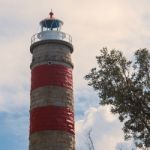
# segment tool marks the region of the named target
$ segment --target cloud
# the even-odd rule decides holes
[[[28,88],[24,88],[21,86],[19,87],[14,87],[0,88],[0,112],[12,113],[16,113],[20,111],[24,111],[29,109],[29,104],[30,94],[28,90],[26,89]]]
[[[87,147],[88,141],[87,133],[91,130],[91,136],[96,150],[102,149],[111,150],[115,150],[117,145],[122,141],[123,143],[123,133],[121,129],[122,128],[122,124],[118,121],[117,116],[112,115],[110,112],[108,107],[104,107],[101,106],[97,107],[90,107],[85,113],[84,119],[76,121],[76,133],[77,149],[81,150],[85,150],[89,148]]]
[[[97,107],[99,104],[99,100],[97,95],[96,92],[95,92],[90,88],[89,87],[83,88],[81,85],[81,87],[75,90],[74,94],[75,96],[74,95],[75,99],[74,97],[75,105],[75,117],[78,121],[79,117],[80,119],[83,118],[84,114],[84,112],[88,109],[90,108],[88,107]]]
[[[137,150],[139,149],[135,147],[134,142],[133,144],[130,140],[130,142],[121,142],[117,144],[115,148],[117,149],[115,150]]]
[[[35,0],[31,1],[20,1],[16,0],[12,2],[8,1],[1,0],[0,3],[1,8],[0,19],[0,39],[3,39],[4,42],[0,47],[2,49],[1,62],[3,65],[5,61],[12,63],[5,63],[5,68],[7,68],[8,74],[14,74],[15,71],[18,76],[20,75],[15,69],[10,67],[10,65],[21,70],[21,69],[28,70],[31,56],[29,50],[30,42],[30,38],[34,33],[38,32],[39,26],[38,24],[40,20],[48,16],[50,9],[53,8],[55,16],[63,20],[65,24],[62,30],[72,35],[73,39],[74,50],[73,57],[73,61],[75,65],[74,72],[74,81],[75,87],[79,88],[82,86],[86,87],[86,84],[83,78],[84,75],[88,72],[90,68],[96,64],[95,57],[97,54],[99,49],[105,46],[108,46],[108,48],[114,48],[121,49],[128,56],[130,56],[133,50],[142,47],[149,47],[149,37],[150,33],[149,28],[150,21],[149,20],[149,8],[147,7],[149,3],[147,0],[135,2],[130,0],[125,1],[121,0],[115,0],[117,1],[109,0],[104,1],[95,0],[94,2],[90,0],[84,1],[86,0],[80,1],[67,0],[63,1],[57,0],[49,2],[48,0],[42,1],[37,3]],[[22,66],[23,63],[26,65],[24,68]],[[25,57],[24,62],[20,62]],[[3,68],[2,64],[0,67]],[[17,77],[16,75],[13,76]]]
[[[29,105],[29,99],[30,93],[29,95],[30,87],[30,74],[29,63],[30,65],[29,49],[26,49],[26,47],[24,43],[17,38],[14,37],[14,39],[9,41],[10,40],[3,42],[0,46],[1,51],[0,60],[0,67],[1,71],[0,76],[0,96],[1,94],[0,101],[1,105],[0,106],[0,112],[6,111],[9,112],[13,111],[16,109],[18,109]]]

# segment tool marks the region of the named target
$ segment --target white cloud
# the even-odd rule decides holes
[[[112,115],[109,111],[109,108],[100,106],[101,107],[92,107],[88,109],[85,113],[84,119],[76,121],[76,133],[77,149],[82,150],[86,150],[87,148],[88,139],[87,135],[90,130],[91,130],[91,135],[95,148],[95,150],[104,150],[102,149],[111,150],[115,150],[118,143],[120,143],[120,141],[123,141],[123,133],[121,129],[122,125],[119,121],[118,122],[117,116]]]
[[[117,149],[115,150],[139,150],[139,149],[135,147],[134,142],[133,144],[130,140],[130,144],[129,142],[121,142],[117,144],[115,148]]]
[[[15,37],[13,37],[15,38],[7,41],[4,41],[0,46],[1,51],[0,60],[0,67],[1,71],[0,76],[0,96],[1,94],[0,101],[0,112],[7,111],[5,112],[17,111],[17,109],[24,108],[25,106],[29,106],[29,99],[30,93],[29,95],[30,89],[30,71],[29,67],[30,61],[29,50],[23,41]]]
[[[1,79],[3,83],[8,79],[10,80],[5,72],[7,72],[13,76],[15,76],[14,79],[20,77],[19,73],[15,69],[15,68],[27,70],[29,68],[30,58],[29,48],[31,35],[37,32],[38,26],[39,21],[47,16],[52,7],[56,16],[64,21],[64,31],[71,34],[73,38],[74,51],[73,56],[73,61],[75,65],[74,72],[75,87],[81,87],[86,86],[86,82],[84,81],[83,77],[96,62],[95,57],[99,49],[107,45],[110,48],[115,48],[123,50],[127,56],[131,56],[132,50],[142,47],[149,47],[149,34],[150,36],[149,25],[150,23],[148,15],[150,11],[148,7],[147,7],[150,2],[146,0],[142,1],[135,2],[134,0],[129,0],[125,1],[121,0],[115,0],[117,1],[109,0],[104,1],[95,0],[94,2],[90,0],[84,1],[86,0],[81,1],[77,0],[76,1],[70,0],[61,1],[61,0],[50,1],[46,0],[37,2],[36,0],[30,1],[21,1],[17,0],[11,1],[5,0],[0,0],[1,11],[0,16],[0,27],[1,25],[0,32],[4,33],[0,35],[0,39],[3,39],[5,42],[0,46],[1,52],[1,64],[5,64],[5,70],[4,65],[0,65],[0,68],[2,68],[3,76]],[[4,62],[11,62],[9,65]],[[26,65],[23,69],[22,65]],[[20,62],[24,59],[25,62]],[[13,80],[9,81],[12,82]]]
[[[28,111],[29,107],[29,102],[30,96],[29,89],[25,88],[24,89],[21,85],[20,87],[10,87],[0,88],[0,112],[15,113],[19,112],[20,111],[25,112],[23,111]]]

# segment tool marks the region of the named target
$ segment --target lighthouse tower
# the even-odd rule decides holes
[[[29,146],[29,150],[75,150],[75,144],[74,121],[74,110],[72,77],[72,73],[73,65],[71,59],[71,54],[73,51],[72,39],[71,36],[61,31],[62,21],[53,17],[53,12],[50,12],[49,17],[45,19],[40,22],[41,31],[32,36],[31,41],[31,45],[30,50],[32,54],[31,73],[31,88],[30,119],[30,125]]]

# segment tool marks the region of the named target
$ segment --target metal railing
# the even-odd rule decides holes
[[[32,44],[39,41],[52,39],[53,40],[60,40],[65,41],[71,43],[72,43],[72,37],[70,35],[63,32],[57,31],[53,31],[49,30],[51,31],[47,30],[49,31],[43,31],[39,33],[34,34],[31,39],[31,44]]]

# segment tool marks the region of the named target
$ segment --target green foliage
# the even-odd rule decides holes
[[[134,57],[134,62],[129,61],[125,58],[121,52],[116,50],[111,50],[109,53],[106,47],[100,50],[100,55],[96,57],[97,62],[99,67],[95,68],[92,68],[89,74],[85,76],[85,79],[88,80],[88,85],[93,87],[95,91],[97,91],[99,96],[101,105],[111,105],[111,112],[119,115],[119,120],[124,123],[123,131],[125,135],[125,139],[134,138],[136,142],[134,143],[139,147],[150,147],[150,54],[147,49],[140,49],[135,52]]]

